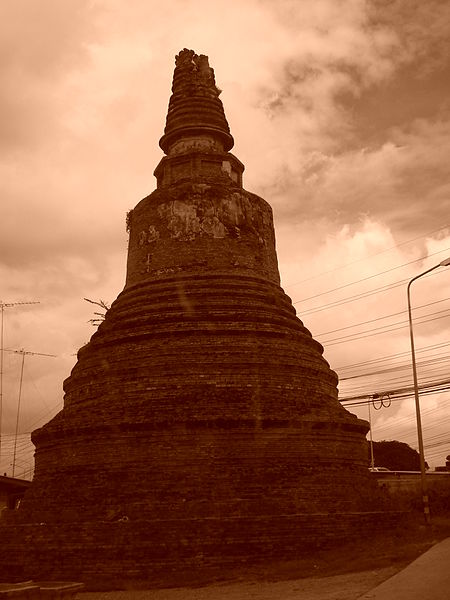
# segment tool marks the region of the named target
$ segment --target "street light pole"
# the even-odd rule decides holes
[[[425,462],[420,409],[417,372],[415,356],[412,315],[410,296],[410,289],[411,285],[414,281],[436,269],[443,266],[450,266],[450,257],[440,263],[412,278],[409,282],[407,288],[408,312],[412,362],[415,403],[418,441],[420,462],[422,499],[424,516],[426,525],[430,525],[430,514],[426,480]]]
[[[375,466],[374,460],[373,443],[372,429],[371,410],[371,406],[370,406],[373,400],[369,398],[368,406],[369,424],[370,430],[369,428],[370,438],[370,445],[371,465],[371,469],[373,470]]]

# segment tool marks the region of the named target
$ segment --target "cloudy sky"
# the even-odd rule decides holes
[[[390,406],[371,410],[374,439],[399,439],[417,448],[406,311],[406,281],[450,256],[450,4],[442,0],[213,0],[3,0],[0,7],[0,299],[5,303],[40,301],[34,305],[17,305],[4,308],[4,363],[1,473],[12,471],[22,355],[14,351],[26,350],[15,463],[15,476],[26,476],[33,465],[29,432],[47,421],[62,407],[62,383],[74,365],[76,351],[94,332],[89,320],[96,309],[82,298],[112,302],[124,286],[126,251],[125,213],[156,187],[153,172],[162,155],[157,143],[163,132],[176,53],[186,46],[209,56],[235,142],[233,152],[246,166],[244,187],[264,197],[273,206],[282,285],[294,302],[299,316],[324,346],[326,358],[341,377],[340,394],[347,403],[363,402],[379,393]],[[443,464],[450,449],[449,351],[450,347],[450,269],[441,268],[412,285],[420,384],[427,387],[422,399],[426,459],[431,465]],[[351,410],[367,420],[368,405],[354,405]]]

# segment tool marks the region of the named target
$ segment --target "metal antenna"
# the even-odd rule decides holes
[[[1,460],[2,438],[2,418],[3,396],[3,359],[4,345],[3,341],[4,331],[4,309],[21,305],[37,304],[41,302],[37,301],[11,302],[6,302],[0,301],[0,369],[0,462]]]
[[[20,350],[11,351],[22,355],[21,370],[19,388],[18,402],[15,433],[14,444],[13,458],[12,469],[12,478],[15,474],[16,453],[18,433],[19,419],[21,398],[22,388],[24,369],[25,355],[34,355],[50,357],[56,357],[56,355],[40,353],[32,352],[22,349]]]

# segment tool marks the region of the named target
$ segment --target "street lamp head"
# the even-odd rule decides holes
[[[439,263],[439,266],[450,266],[450,257],[446,259]]]

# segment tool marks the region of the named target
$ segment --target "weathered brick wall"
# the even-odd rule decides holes
[[[272,213],[270,206],[261,198],[233,185],[228,176],[211,178],[206,175],[196,182],[191,180],[176,185],[159,188],[135,207],[129,219],[130,235],[127,274],[127,286],[147,280],[153,280],[175,275],[220,273],[234,275],[244,275],[264,277],[268,281],[279,284]],[[187,165],[187,176],[191,172]]]
[[[316,415],[352,418],[337,402],[336,376],[321,355],[321,347],[298,320],[288,299],[278,287],[254,278],[196,277],[157,282],[126,289],[114,304],[105,322],[89,344],[79,351],[79,360],[65,386],[65,412],[80,426],[79,420],[110,422],[163,422],[263,419],[292,420],[314,409]]]
[[[138,579],[167,582],[173,565],[180,561],[179,568],[189,570],[197,560],[202,565],[214,564],[222,554],[227,564],[253,557],[289,556],[289,552],[343,536],[346,528],[334,525],[333,514],[351,514],[375,508],[376,488],[370,485],[365,437],[367,425],[343,409],[337,400],[336,376],[321,355],[322,349],[297,318],[289,299],[277,285],[257,277],[218,275],[149,280],[126,288],[113,305],[104,322],[89,344],[80,350],[78,361],[65,385],[65,409],[32,437],[37,447],[35,479],[17,512],[9,517],[9,532],[40,545],[40,560],[29,561],[17,546],[27,577],[39,577],[90,578],[95,564],[97,577],[106,582],[118,568],[122,575],[130,568]],[[292,518],[302,523],[294,534],[279,526]],[[124,540],[113,532],[126,532],[127,559],[120,563]],[[144,542],[138,533],[144,520],[151,535]],[[342,517],[341,525],[350,519],[358,529],[358,517]],[[129,519],[127,526],[113,524],[123,518]],[[231,541],[222,542],[224,526]],[[94,546],[99,551],[94,561]]]
[[[89,577],[89,544],[96,545],[107,554],[97,559],[98,575],[106,579],[117,568],[122,542],[120,536],[106,545],[102,536],[110,536],[95,524],[127,518],[131,524],[145,520],[153,529],[160,520],[178,524],[172,542],[161,540],[156,546],[130,534],[127,548],[141,579],[157,580],[165,560],[169,566],[182,553],[189,554],[189,539],[198,535],[186,564],[195,559],[198,544],[207,564],[220,554],[221,538],[206,536],[211,518],[219,528],[241,518],[231,543],[221,549],[226,556],[231,547],[268,557],[281,543],[288,554],[291,542],[277,528],[278,519],[300,514],[349,513],[369,509],[372,495],[367,469],[366,424],[347,412],[337,401],[336,376],[321,355],[322,349],[297,318],[289,299],[276,284],[257,277],[214,273],[201,276],[167,277],[128,286],[114,304],[91,342],[80,350],[77,364],[66,383],[64,410],[32,436],[37,446],[35,480],[14,517],[19,528],[30,523],[32,537],[39,533],[42,557],[35,568],[27,562],[26,577],[34,576],[37,568],[51,569],[56,535],[62,556],[72,557],[71,543],[60,532],[82,530],[84,536],[73,542],[82,571]],[[344,531],[339,528],[327,533],[328,519],[324,515],[315,532],[309,525],[304,536],[297,533],[296,549]],[[52,570],[52,577],[69,576],[69,558],[65,558],[65,571]],[[242,559],[233,549],[227,560]],[[265,523],[258,535],[257,524]]]
[[[128,578],[175,585],[181,572],[195,571],[198,579],[206,567],[293,556],[312,547],[355,534],[386,519],[370,512],[377,503],[377,486],[369,478],[365,435],[369,425],[347,412],[337,400],[337,377],[322,356],[323,349],[297,317],[291,302],[280,287],[271,207],[261,198],[242,189],[243,165],[227,151],[234,145],[207,59],[185,49],[178,57],[165,133],[160,143],[167,155],[156,169],[158,188],[127,215],[130,234],[126,285],[89,343],[78,352],[78,361],[65,384],[64,410],[31,437],[36,446],[35,478],[18,511],[7,516],[0,525],[0,566],[23,565],[24,577],[93,580],[113,586]]]
[[[371,502],[366,486],[370,485],[365,467],[365,456],[360,451],[359,435],[342,427],[330,427],[329,423],[314,422],[284,428],[263,426],[219,427],[179,427],[153,431],[135,429],[119,433],[99,425],[91,430],[66,433],[40,444],[36,458],[37,466],[34,484],[21,503],[20,520],[52,522],[77,521],[81,506],[83,518],[87,520],[126,517],[134,520],[145,518],[199,518],[203,517],[274,515],[307,512],[358,510],[363,500]],[[63,487],[57,485],[58,481],[64,481]]]
[[[318,549],[340,544],[349,538],[349,531],[355,536],[367,538],[378,530],[395,529],[401,514],[394,512],[377,512],[353,513],[348,512],[329,514],[301,514],[251,517],[207,518],[183,520],[84,522],[69,524],[41,524],[2,527],[2,544],[8,547],[8,555],[1,558],[0,575],[5,581],[5,572],[32,579],[76,580],[85,582],[88,589],[132,589],[136,587],[176,586],[192,582],[203,582],[233,567],[304,557]],[[24,564],[22,572],[17,571],[16,564]]]

